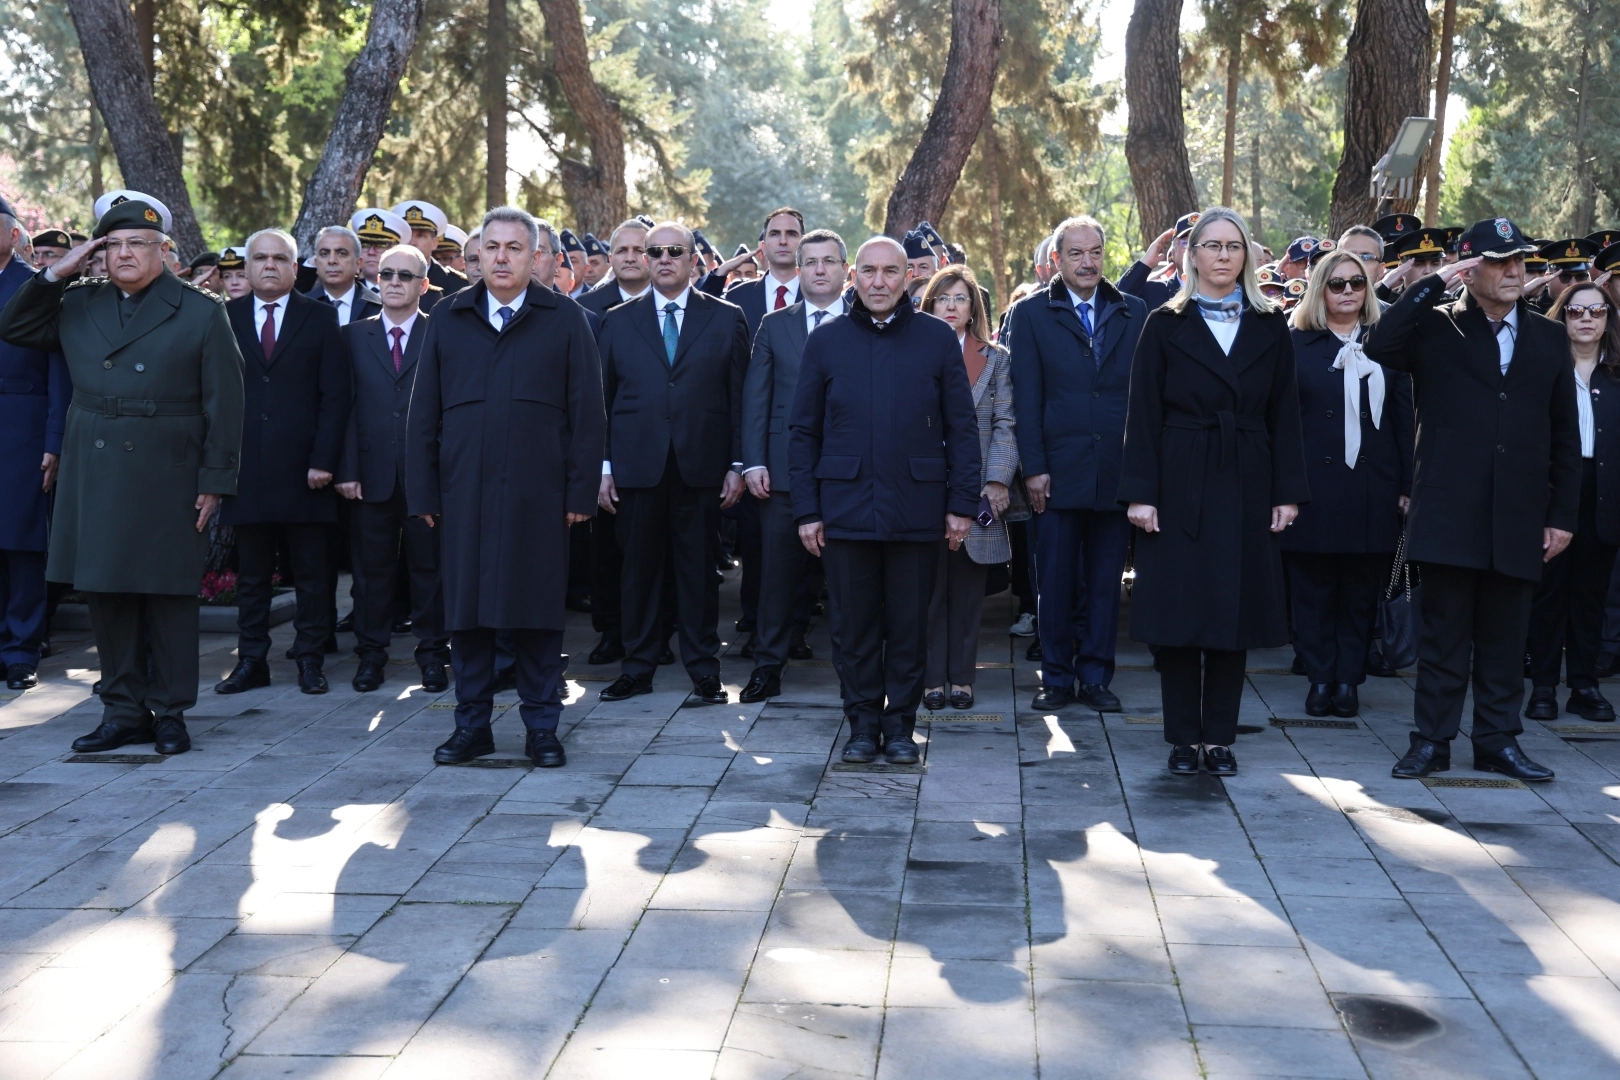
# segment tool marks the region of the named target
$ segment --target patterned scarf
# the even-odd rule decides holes
[[[1198,306],[1201,314],[1207,320],[1213,322],[1238,322],[1241,318],[1243,303],[1243,295],[1240,289],[1235,289],[1232,293],[1222,299],[1211,299],[1197,292],[1192,297]]]

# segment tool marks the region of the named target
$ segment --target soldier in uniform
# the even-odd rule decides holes
[[[432,259],[440,265],[465,276],[464,252],[468,239],[468,233],[453,224],[447,224],[435,247]]]
[[[607,274],[609,267],[609,251],[607,246],[592,234],[587,232],[581,239],[587,256],[584,282],[587,289],[596,287]]]
[[[466,276],[449,269],[434,260],[434,254],[439,240],[448,224],[446,214],[435,205],[420,200],[408,200],[395,206],[392,211],[401,217],[409,228],[409,234],[401,241],[415,246],[427,256],[430,262],[428,274],[430,285],[440,290],[440,296],[456,292],[469,284]],[[433,301],[424,295],[422,309],[428,311]]]
[[[176,754],[191,748],[182,714],[195,704],[198,684],[198,590],[208,543],[206,529],[221,497],[235,492],[243,414],[242,359],[221,302],[164,270],[162,248],[169,243],[156,204],[135,194],[100,216],[92,240],[26,281],[0,315],[0,339],[19,347],[64,353],[74,389],[65,432],[47,575],[50,581],[73,583],[88,599],[102,674],[103,723],[74,743],[77,752],[107,751],[132,743],[155,742],[158,753]],[[105,247],[111,279],[64,280]]]
[[[219,291],[228,299],[236,299],[251,293],[251,286],[248,280],[246,265],[246,244],[222,248],[217,262]]]
[[[202,252],[191,261],[185,274],[181,275],[193,285],[216,293],[220,292],[218,264],[219,259],[218,252]]]
[[[411,235],[410,227],[399,215],[383,208],[361,208],[351,215],[348,226],[359,238],[361,246],[360,274],[364,282],[372,288],[376,289],[378,266],[381,255],[394,245],[408,241]]]
[[[586,281],[588,266],[588,260],[583,243],[573,231],[563,228],[558,233],[564,260],[571,279],[571,288],[565,290],[566,295],[576,299],[589,287]]]
[[[39,270],[58,262],[74,246],[68,233],[60,229],[45,229],[33,238],[34,256],[34,264]]]

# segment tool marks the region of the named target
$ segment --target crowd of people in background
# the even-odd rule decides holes
[[[1620,233],[1532,241],[1507,217],[1436,229],[1405,213],[1292,243],[1275,259],[1230,208],[1188,212],[1110,282],[1105,226],[1082,213],[1055,224],[1000,312],[963,253],[928,223],[856,246],[783,206],[727,258],[697,228],[636,216],[598,239],[502,206],[465,232],[426,200],[363,208],[303,246],[278,227],[182,263],[165,206],[138,191],[98,199],[92,236],[51,228],[29,236],[0,201],[0,657],[12,690],[35,686],[53,589],[83,592],[97,633],[104,723],[74,747],[88,753],[149,740],[164,754],[189,748],[182,715],[197,697],[194,593],[205,558],[228,536],[240,618],[235,667],[214,692],[231,695],[271,684],[270,612],[276,582],[292,587],[298,688],[319,695],[339,631],[355,634],[355,691],[380,688],[396,634],[409,633],[425,690],[457,689],[456,729],[434,758],[459,764],[492,751],[493,694],[515,687],[534,763],[559,766],[565,610],[588,612],[598,638],[588,662],[620,666],[602,701],[651,693],[659,666],[682,664],[696,703],[723,704],[719,583],[740,564],[745,704],[781,696],[817,613],[826,613],[849,726],[845,762],[915,763],[917,711],[971,710],[986,592],[1011,588],[1019,604],[1011,632],[1042,667],[1034,710],[1123,710],[1112,685],[1125,584],[1131,637],[1153,648],[1172,774],[1231,776],[1248,650],[1293,645],[1309,716],[1356,717],[1366,677],[1396,675],[1378,641],[1377,610],[1408,561],[1421,571],[1414,733],[1396,777],[1446,770],[1471,683],[1473,766],[1532,781],[1553,777],[1517,746],[1523,718],[1556,719],[1561,677],[1568,711],[1595,722],[1616,719],[1598,685],[1620,656],[1620,328],[1615,325]],[[337,581],[351,570],[353,612],[338,619]]]

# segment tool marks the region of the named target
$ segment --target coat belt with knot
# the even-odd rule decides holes
[[[1211,432],[1219,431],[1219,465],[1223,470],[1236,456],[1237,431],[1266,432],[1264,417],[1234,414],[1231,410],[1219,410],[1213,418],[1182,413],[1170,413],[1163,422],[1167,428],[1196,431],[1192,455],[1193,467],[1188,470],[1187,504],[1188,510],[1187,523],[1183,526],[1189,537],[1196,539],[1200,530],[1203,492],[1206,479]]]

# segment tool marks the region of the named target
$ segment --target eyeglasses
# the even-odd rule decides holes
[[[955,293],[951,294],[939,294],[934,297],[936,303],[946,303],[956,305],[968,305],[972,302],[968,295],[960,293]]]
[[[1363,275],[1356,275],[1348,279],[1336,277],[1328,279],[1325,287],[1332,293],[1361,292],[1367,287],[1368,279]]]
[[[1232,255],[1241,255],[1246,249],[1247,245],[1242,242],[1230,242],[1207,241],[1194,245],[1213,257],[1224,253]]]
[[[1572,304],[1564,307],[1563,312],[1567,317],[1574,318],[1590,317],[1594,319],[1606,318],[1608,311],[1608,305],[1604,304],[1577,305]]]
[[[1575,281],[1584,282],[1591,280],[1588,271],[1560,271],[1558,276],[1561,283],[1567,283]]]
[[[666,254],[670,257],[678,259],[687,254],[688,248],[683,245],[654,245],[646,247],[645,251],[648,257],[655,260],[663,258]]]
[[[128,239],[122,240],[109,239],[105,245],[105,250],[110,252],[114,251],[125,250],[138,254],[148,247],[156,247],[161,245],[162,241]]]
[[[426,276],[409,271],[389,269],[381,269],[376,276],[382,281],[392,281],[396,279],[405,284],[421,279]]]
[[[1369,253],[1356,253],[1352,252],[1352,254],[1357,254],[1360,259],[1370,264],[1382,264],[1383,259],[1381,255]]]

